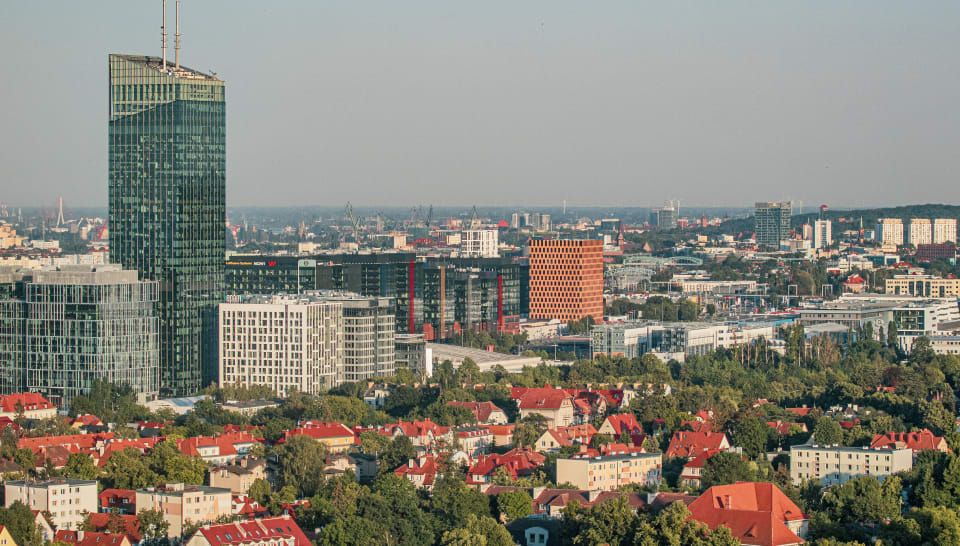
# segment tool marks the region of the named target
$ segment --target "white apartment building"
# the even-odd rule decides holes
[[[790,467],[791,481],[798,486],[805,480],[818,479],[823,486],[842,484],[858,476],[867,475],[881,479],[899,472],[911,470],[913,465],[912,450],[908,448],[896,449],[857,447],[806,445],[791,446],[790,459]]]
[[[933,221],[933,243],[938,244],[957,241],[957,219],[938,218]]]
[[[349,292],[317,291],[306,294],[324,301],[341,303],[343,315],[343,328],[344,382],[365,381],[373,377],[393,376],[396,364],[395,351],[395,305],[393,299],[381,297],[366,297]]]
[[[813,246],[814,249],[822,249],[832,245],[832,222],[829,220],[816,220],[813,225],[813,232],[812,236]]]
[[[464,230],[461,234],[461,256],[466,257],[471,257],[490,258],[499,257],[498,248],[498,230],[492,229],[480,229],[478,230]]]
[[[904,244],[904,228],[902,220],[898,218],[879,218],[877,222],[875,235],[875,239],[885,246],[900,246]]]
[[[932,225],[930,220],[925,218],[911,218],[909,222],[908,238],[908,242],[915,246],[922,244],[931,244],[933,239],[932,232]]]
[[[85,513],[96,513],[98,509],[98,494],[97,481],[73,479],[57,478],[43,481],[23,480],[9,481],[5,482],[5,506],[9,508],[13,503],[20,501],[33,511],[48,512],[51,516],[51,522],[56,529],[80,530]]]
[[[219,375],[221,384],[266,385],[274,389],[280,397],[286,397],[291,388],[309,394],[319,394],[320,390],[340,384],[344,381],[344,330],[343,305],[339,302],[328,301],[312,296],[277,295],[273,296],[231,296],[219,308]]]

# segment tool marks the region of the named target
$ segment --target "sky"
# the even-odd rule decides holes
[[[960,204],[960,62],[960,1],[722,1],[603,1],[300,1],[184,0],[181,5],[182,65],[215,73],[227,82],[227,198],[229,206],[264,205],[510,205],[651,206],[674,198],[689,206],[745,206],[757,200],[799,199],[804,205],[865,206],[936,202]],[[0,200],[15,205],[54,205],[58,196],[77,207],[107,203],[107,53],[160,55],[161,0],[0,1]],[[172,58],[174,1],[168,0],[168,56]]]

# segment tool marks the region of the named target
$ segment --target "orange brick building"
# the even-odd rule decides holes
[[[532,239],[530,243],[530,317],[536,319],[559,319],[565,322],[591,316],[598,322],[603,320],[603,241],[598,239],[588,240],[556,240]]]

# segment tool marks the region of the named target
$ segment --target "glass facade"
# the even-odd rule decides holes
[[[159,293],[161,395],[181,396],[196,393],[207,382],[217,380],[217,306],[224,297],[225,213],[225,83],[215,77],[184,68],[162,67],[160,57],[109,55],[109,194],[110,260],[139,272],[141,279],[159,280]]]
[[[88,393],[93,381],[104,378],[116,383],[128,385],[144,399],[155,398],[159,387],[158,321],[154,308],[158,300],[158,282],[139,282],[136,271],[122,271],[115,265],[84,269],[82,265],[57,271],[36,271],[15,282],[16,290],[0,303],[0,361],[3,376],[0,390],[4,394],[27,391],[40,393],[61,407],[67,407],[75,396]]]

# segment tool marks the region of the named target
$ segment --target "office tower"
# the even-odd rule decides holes
[[[230,302],[219,304],[219,375],[221,384],[265,385],[274,389],[279,396],[286,397],[292,389],[313,395],[344,382],[344,325],[342,304],[310,296],[256,296],[230,297]]]
[[[58,270],[20,272],[15,275],[4,275],[6,300],[0,301],[0,338],[3,393],[26,391],[40,393],[60,407],[68,407],[74,397],[87,394],[93,382],[100,379],[130,386],[143,401],[155,398],[159,388],[158,320],[154,313],[159,290],[157,281],[140,281],[136,271],[122,270],[116,265],[62,266]]]
[[[678,218],[678,213],[675,207],[671,204],[663,207],[652,209],[650,216],[650,224],[657,227],[659,229],[676,229]]]
[[[875,235],[875,239],[885,246],[900,246],[904,244],[904,228],[902,220],[898,218],[879,218],[877,222]]]
[[[755,239],[757,245],[778,248],[781,240],[790,238],[791,225],[792,205],[788,200],[779,202],[755,202],[755,219],[754,223]]]
[[[584,240],[556,240],[532,239],[530,243],[530,317],[537,319],[558,319],[565,322],[591,316],[597,321],[601,321],[603,316],[603,241],[598,239]]]
[[[193,394],[217,376],[217,305],[224,297],[225,215],[225,85],[222,79],[181,66],[168,65],[158,57],[110,54],[109,59],[109,229],[111,261],[139,272],[141,279],[159,281],[160,356],[161,392],[164,396]]]
[[[950,242],[956,242],[957,238],[957,219],[936,218],[933,223],[933,244],[940,244]]]
[[[832,243],[832,224],[830,220],[815,220],[813,227],[813,249],[821,249],[830,246]]]
[[[511,216],[510,227],[512,229],[519,229],[520,225],[520,216],[518,213],[514,212]]]
[[[933,239],[931,220],[924,218],[911,218],[909,222],[908,235],[908,242],[915,247],[922,244],[931,244]]]
[[[542,231],[550,231],[552,226],[551,222],[551,218],[550,214],[543,213],[540,215],[539,230]]]
[[[461,232],[461,256],[473,258],[477,257],[482,258],[495,258],[499,256],[498,247],[498,230],[492,229],[483,229],[479,230],[465,230]]]

